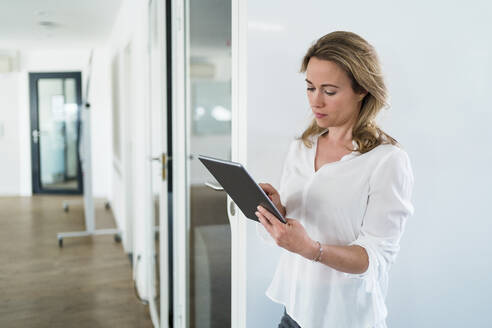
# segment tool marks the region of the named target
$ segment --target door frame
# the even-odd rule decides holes
[[[167,169],[169,156],[168,143],[169,126],[168,121],[168,94],[167,90],[168,84],[168,44],[167,39],[169,27],[167,23],[168,18],[167,3],[161,0],[148,0],[148,52],[149,102],[147,120],[148,140],[146,152],[149,159],[146,176],[149,185],[147,197],[149,201],[147,205],[149,209],[147,224],[147,234],[146,253],[149,257],[148,263],[155,263],[155,242],[153,237],[155,233],[155,223],[154,198],[152,170],[152,161],[159,158],[163,177],[160,181],[159,188],[159,277],[160,312],[157,312],[157,304],[155,300],[155,264],[151,265],[148,272],[149,307],[151,317],[154,327],[169,328],[169,295],[170,291],[169,284],[169,237],[168,224],[169,220],[168,187],[168,182],[171,175]],[[161,135],[159,141],[160,147],[158,155],[152,152],[152,142],[153,134],[152,125],[154,109],[154,99],[158,100],[156,106],[161,113],[159,117]],[[155,49],[157,53],[157,59],[154,66],[152,47],[153,38],[157,38],[158,42]],[[151,85],[157,76],[157,88]],[[156,36],[154,33],[154,28],[153,24],[157,24]],[[155,95],[153,90],[159,90]]]
[[[164,104],[167,126],[166,133],[167,161],[166,165],[167,173],[167,203],[168,209],[167,213],[161,215],[161,217],[167,217],[167,222],[166,227],[161,226],[161,236],[165,234],[167,241],[167,245],[160,243],[161,264],[161,281],[163,281],[163,274],[167,276],[168,286],[161,284],[161,295],[165,295],[164,291],[167,287],[167,310],[161,302],[161,318],[166,317],[167,326],[173,327],[174,309],[174,279],[173,274],[174,262],[173,219],[173,145],[174,126],[173,121],[173,73],[172,66],[173,60],[172,56],[173,34],[173,19],[172,4],[170,0],[166,0],[165,3],[165,49],[166,59],[164,66],[166,72],[163,83],[166,87],[166,98]],[[167,257],[166,261],[163,256]]]
[[[187,192],[188,168],[187,160],[188,148],[186,117],[188,84],[186,78],[188,63],[188,54],[189,44],[187,44],[188,23],[186,22],[187,14],[186,0],[171,0],[172,34],[171,56],[172,64],[172,121],[173,129],[172,133],[173,155],[172,167],[173,171],[173,245],[173,287],[174,291],[173,300],[173,327],[178,328],[184,328],[189,327],[187,311],[189,302],[187,298],[188,292],[188,274],[187,261],[189,254],[186,246],[188,226],[188,202],[189,196]]]
[[[247,109],[247,36],[247,17],[247,0],[231,0],[231,25],[231,42],[232,68],[231,75],[232,97],[231,106],[232,114],[231,139],[231,160],[247,166],[247,124],[248,120]],[[247,218],[240,210],[236,210],[234,216],[230,210],[232,206],[236,206],[231,198],[227,195],[227,211],[231,225],[231,328],[247,328],[247,322]]]
[[[32,184],[32,190],[33,194],[71,194],[78,195],[83,194],[84,189],[80,157],[79,153],[81,120],[82,98],[82,73],[79,71],[70,71],[66,72],[29,72],[29,79],[30,114],[31,123],[30,134],[31,156],[32,174],[31,172]],[[78,109],[77,112],[77,123],[76,127],[77,131],[76,154],[77,168],[77,177],[78,189],[59,189],[55,190],[43,189],[41,183],[41,169],[39,143],[34,143],[33,138],[34,129],[39,131],[39,115],[38,92],[38,83],[39,79],[54,79],[57,78],[71,78],[75,79],[76,85],[76,97]]]

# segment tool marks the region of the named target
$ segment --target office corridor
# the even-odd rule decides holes
[[[63,248],[59,248],[56,236],[57,232],[84,230],[82,197],[60,196],[36,196],[32,197],[0,197],[0,237],[1,243],[0,262],[0,328],[23,327],[152,327],[147,306],[139,303],[134,293],[130,261],[124,252],[121,244],[114,241],[112,236],[104,236],[64,239]],[[115,226],[112,212],[104,209],[104,202],[96,200],[95,204],[96,210],[97,228],[111,228]],[[70,211],[64,212],[62,206],[63,200],[69,200]]]

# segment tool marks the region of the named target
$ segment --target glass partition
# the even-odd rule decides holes
[[[231,50],[230,46],[231,32],[231,2],[226,0],[189,0],[189,63],[188,76],[190,88],[188,94],[191,107],[188,112],[190,130],[188,134],[191,156],[189,165],[190,171],[188,184],[189,192],[188,259],[189,299],[188,320],[190,327],[231,327],[231,235],[226,204],[226,192],[216,191],[204,185],[213,179],[196,157],[200,154],[227,159],[231,159]]]

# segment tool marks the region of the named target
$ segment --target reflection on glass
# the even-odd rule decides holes
[[[78,170],[77,151],[77,134],[78,108],[76,94],[76,84],[75,79],[71,78],[67,79],[58,78],[47,78],[38,80],[38,102],[40,145],[40,156],[41,188],[48,189],[78,190],[78,185],[77,174]]]
[[[231,124],[231,90],[230,81],[198,80],[192,81],[192,92],[191,105],[194,110],[192,125],[193,134],[198,135],[225,135],[230,134]]]
[[[230,159],[231,135],[231,56],[230,51],[231,23],[231,5],[229,0],[190,0],[190,93],[191,113],[190,150],[191,154],[202,154],[226,159]],[[189,241],[188,245],[189,251],[189,319],[190,327],[208,328],[213,327],[231,327],[231,233],[226,208],[226,193],[213,190],[203,184],[213,179],[199,161],[192,159],[190,163],[190,208]]]
[[[151,286],[153,289],[152,293],[153,295],[156,307],[157,313],[160,314],[160,304],[161,306],[160,297],[160,252],[159,242],[160,210],[160,195],[158,191],[157,193],[153,193],[154,205],[154,221],[153,223],[154,227],[153,232],[153,236],[151,236],[155,238],[154,244],[153,255],[153,263],[151,267],[154,276],[153,278],[154,286]],[[153,175],[154,179],[157,176],[154,186],[160,182],[161,176]]]

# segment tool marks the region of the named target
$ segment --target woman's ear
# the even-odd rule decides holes
[[[367,91],[363,91],[363,92],[358,93],[358,98],[359,102],[363,100],[364,98],[368,93]]]

